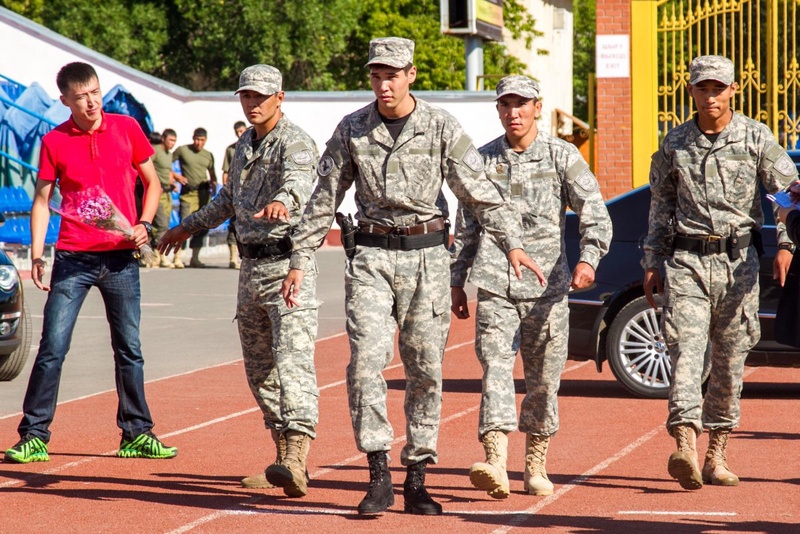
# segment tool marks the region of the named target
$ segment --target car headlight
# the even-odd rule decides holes
[[[0,265],[0,289],[7,292],[11,292],[17,287],[19,280],[17,272],[13,266],[7,265]]]

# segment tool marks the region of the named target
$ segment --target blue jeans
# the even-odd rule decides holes
[[[18,428],[21,437],[29,433],[48,443],[50,436],[48,428],[54,417],[62,366],[69,349],[77,316],[89,290],[94,286],[98,288],[104,301],[114,355],[116,386],[118,397],[117,423],[125,439],[130,440],[153,427],[153,422],[145,399],[143,367],[139,333],[141,295],[138,264],[131,251],[91,252],[56,251],[48,296],[44,311],[43,331],[38,353],[32,369],[23,405],[23,417]]]

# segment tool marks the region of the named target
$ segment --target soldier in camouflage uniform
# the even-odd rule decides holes
[[[317,303],[315,293],[317,269],[312,255],[302,267],[310,289],[293,309],[288,309],[281,295],[281,284],[288,271],[291,246],[289,234],[305,207],[311,192],[318,155],[315,144],[309,136],[282,114],[280,107],[284,97],[280,71],[268,65],[253,65],[241,72],[237,93],[247,119],[253,126],[239,138],[229,171],[229,180],[212,202],[183,221],[164,236],[159,247],[162,251],[177,247],[191,235],[217,226],[232,216],[237,216],[237,235],[243,259],[239,279],[237,317],[247,379],[276,445],[277,459],[265,472],[241,480],[247,488],[282,487],[287,496],[298,497],[307,494],[306,458],[318,419],[318,391],[313,357],[317,326]]]
[[[353,253],[346,265],[346,297],[347,329],[351,344],[351,359],[346,374],[352,422],[358,449],[367,454],[370,473],[369,491],[357,508],[362,515],[379,515],[394,503],[387,458],[394,435],[386,411],[386,383],[381,373],[392,359],[394,333],[399,326],[399,348],[407,379],[405,406],[407,443],[401,453],[401,461],[408,469],[403,491],[406,512],[430,515],[442,514],[442,507],[431,498],[424,486],[426,464],[437,462],[437,440],[441,406],[441,366],[449,325],[447,282],[449,256],[446,248],[448,211],[442,188],[445,179],[457,198],[475,212],[485,227],[508,253],[518,277],[522,265],[537,272],[539,268],[522,251],[520,222],[485,176],[481,157],[454,117],[409,94],[409,86],[416,78],[412,40],[393,37],[376,39],[370,42],[369,63],[371,85],[378,100],[344,118],[337,127],[318,166],[319,181],[296,233],[289,274],[283,288],[288,304],[298,297],[305,267],[327,232],[346,191],[355,183],[358,226]]]
[[[519,428],[526,433],[526,468],[524,474],[524,489],[532,495],[551,495],[554,487],[546,475],[545,462],[550,438],[559,428],[557,397],[561,374],[567,359],[568,319],[567,294],[570,286],[576,289],[586,288],[594,281],[597,264],[608,250],[612,231],[611,224],[597,181],[575,146],[538,130],[536,120],[541,114],[540,90],[537,82],[525,76],[507,76],[497,84],[497,111],[506,133],[479,149],[488,178],[521,215],[525,251],[538,262],[547,280],[545,288],[529,279],[515,280],[502,250],[492,234],[482,234],[482,227],[471,212],[461,207],[458,212],[451,270],[452,311],[460,319],[468,318],[467,296],[463,288],[467,278],[479,288],[476,323],[476,351],[484,372],[478,437],[484,447],[486,459],[473,465],[469,473],[472,484],[497,499],[507,498],[510,492],[506,468],[508,433],[517,429],[517,420],[513,371],[517,350],[521,353],[527,392],[521,406]],[[579,215],[581,236],[580,260],[571,275],[567,264],[563,231],[567,205]]]
[[[738,87],[734,80],[734,64],[721,56],[699,56],[691,62],[688,90],[698,111],[694,117],[671,131],[653,156],[650,174],[652,196],[648,235],[644,246],[645,294],[654,308],[653,290],[662,291],[661,267],[666,273],[662,325],[673,368],[667,428],[676,441],[678,450],[669,457],[668,472],[686,489],[699,489],[705,483],[733,486],[740,481],[726,466],[726,449],[731,430],[740,424],[739,402],[745,358],[760,337],[758,285],[760,234],[763,218],[758,182],[772,193],[788,185],[797,172],[791,160],[766,126],[731,110],[730,101]],[[697,459],[696,438],[706,428],[711,434],[702,472]],[[709,341],[711,345],[711,371],[704,401],[700,391],[705,357]],[[783,279],[791,255],[783,249],[776,257],[775,274]],[[782,225],[778,226],[778,242],[789,242]]]

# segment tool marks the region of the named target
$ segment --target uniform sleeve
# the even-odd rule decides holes
[[[227,185],[222,187],[216,196],[206,205],[197,211],[182,220],[181,224],[190,234],[195,234],[202,230],[207,229],[215,228],[233,216],[235,212],[229,187]]]
[[[586,162],[577,151],[568,155],[568,165],[565,175],[564,185],[570,207],[577,213],[579,222],[579,232],[581,236],[580,247],[580,261],[587,263],[596,270],[600,259],[608,252],[612,236],[612,224],[597,181]]]
[[[651,199],[649,218],[649,231],[644,243],[644,256],[641,263],[644,269],[658,269],[666,258],[671,255],[672,225],[676,210],[677,194],[676,180],[672,173],[671,165],[663,147],[652,156],[650,175]]]
[[[492,182],[485,177],[483,159],[473,145],[471,139],[458,128],[450,135],[445,135],[446,145],[442,171],[450,188],[460,203],[473,213],[485,230],[494,237],[506,253],[514,249],[523,248],[521,224],[518,214],[504,200]]]
[[[317,185],[305,209],[302,219],[292,235],[293,250],[290,262],[290,269],[304,269],[312,257],[315,250],[320,246],[332,224],[336,210],[341,203],[346,192],[353,183],[354,173],[352,161],[347,142],[346,127],[342,122],[337,128],[333,136],[329,141],[317,167]]]
[[[480,242],[481,232],[480,224],[470,211],[459,205],[456,218],[453,244],[450,249],[451,257],[451,287],[464,287],[469,271],[472,266]]]
[[[770,131],[765,137],[767,142],[759,166],[759,176],[767,192],[774,193],[787,187],[797,178],[797,169],[792,159],[786,152],[774,139]],[[776,225],[777,243],[789,242],[790,238],[788,234],[784,223],[778,222]],[[772,204],[775,221],[778,221],[778,204]]]
[[[283,174],[282,185],[271,200],[281,202],[291,212],[301,212],[305,207],[309,199],[314,181],[318,156],[316,148],[310,140],[299,140],[289,144],[283,152],[282,160]]]

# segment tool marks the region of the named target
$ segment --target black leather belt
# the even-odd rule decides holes
[[[355,241],[356,245],[394,250],[401,250],[405,251],[422,249],[437,246],[446,245],[449,240],[449,232],[444,230],[417,235],[377,234],[358,231],[355,235]]]
[[[210,183],[208,182],[202,182],[197,185],[193,185],[185,184],[181,186],[181,193],[185,193],[202,190],[209,189]]]
[[[290,237],[286,236],[275,243],[271,244],[251,244],[237,243],[240,255],[244,258],[249,259],[261,259],[280,256],[284,255],[290,252],[292,248]]]
[[[749,247],[752,241],[752,234],[748,233],[740,236],[734,236],[726,237],[714,235],[698,236],[690,236],[678,234],[674,238],[673,245],[675,249],[683,250],[697,253],[703,255],[727,253],[732,250],[740,250]]]
[[[359,223],[359,232],[370,234],[375,234],[386,235],[390,234],[408,236],[414,236],[443,231],[447,227],[447,223],[444,218],[440,217],[412,226],[385,226],[367,223]]]

